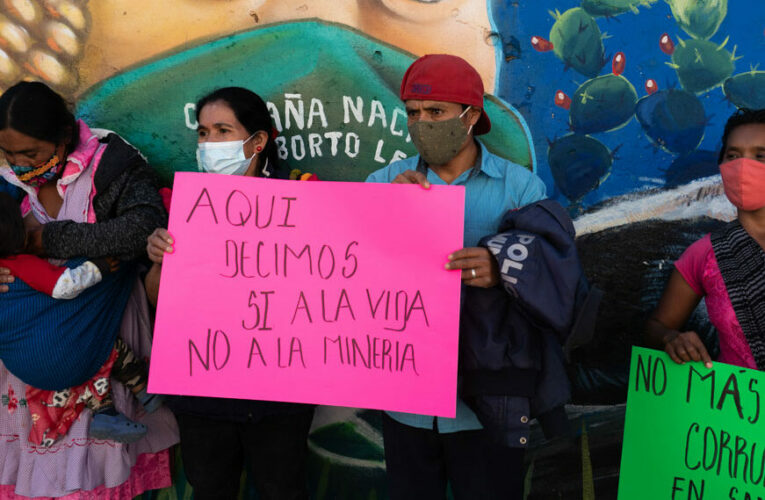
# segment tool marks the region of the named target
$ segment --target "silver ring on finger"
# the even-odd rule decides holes
[[[471,271],[471,275],[474,280],[477,276],[477,273],[475,268],[472,268]]]

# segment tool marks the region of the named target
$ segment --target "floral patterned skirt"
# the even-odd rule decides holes
[[[49,447],[31,443],[28,438],[33,428],[33,419],[25,393],[27,385],[11,374],[0,361],[0,471],[0,498],[44,497],[129,499],[147,490],[167,487],[172,482],[168,449],[179,441],[176,421],[171,412],[163,407],[150,414],[142,414],[131,392],[112,378],[112,396],[117,410],[147,426],[149,430],[146,436],[135,443],[125,444],[89,438],[87,432],[92,416],[91,411],[86,408],[73,420],[66,435]],[[142,285],[137,281],[124,315],[120,335],[137,355],[148,358],[151,346],[149,314]]]

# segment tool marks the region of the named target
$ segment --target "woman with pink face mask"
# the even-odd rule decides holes
[[[650,346],[665,350],[675,362],[702,361],[710,368],[713,361],[696,332],[681,330],[701,299],[705,298],[709,318],[719,332],[720,353],[717,361],[759,370],[765,369],[765,109],[755,110],[742,109],[733,114],[724,127],[719,163],[725,194],[738,211],[737,219],[692,244],[675,263],[675,268],[657,307],[647,323],[646,340]]]

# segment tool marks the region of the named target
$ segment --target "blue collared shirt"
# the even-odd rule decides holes
[[[478,142],[480,146],[480,165],[461,174],[451,185],[464,185],[465,191],[464,247],[476,246],[482,237],[497,233],[500,221],[505,212],[545,198],[546,194],[545,186],[539,177],[525,168],[495,155],[489,152],[482,143]],[[457,403],[456,418],[437,417],[438,431],[445,433],[479,429],[483,428],[475,414],[459,397]],[[407,170],[416,170],[419,162],[419,156],[414,156],[391,164],[369,175],[367,182],[389,183],[398,175]],[[434,427],[434,417],[407,413],[389,412],[391,417],[404,424],[416,427],[430,429]],[[434,171],[427,169],[427,180],[434,185],[447,185]]]

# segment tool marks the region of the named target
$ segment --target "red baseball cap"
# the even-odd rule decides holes
[[[421,57],[412,63],[404,75],[400,89],[400,98],[404,101],[411,99],[442,101],[470,105],[482,110],[481,116],[475,126],[473,131],[474,135],[480,135],[490,131],[491,123],[484,109],[483,97],[484,89],[482,80],[478,72],[465,60],[457,56],[445,54],[429,54]]]

